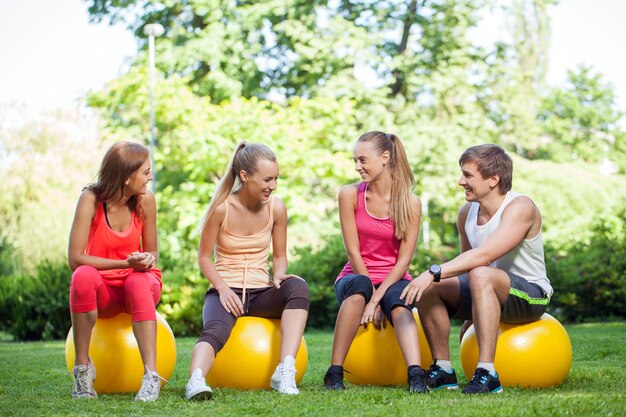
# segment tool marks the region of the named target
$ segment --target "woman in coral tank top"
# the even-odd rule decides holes
[[[387,319],[394,326],[397,340],[407,366],[409,393],[426,393],[423,383],[424,371],[421,367],[417,328],[411,309],[398,297],[411,280],[408,270],[415,248],[420,226],[421,212],[420,201],[412,191],[414,179],[403,145],[397,136],[378,131],[363,133],[354,146],[355,169],[361,177],[362,182],[343,186],[338,195],[340,221],[348,262],[335,280],[335,293],[340,306],[336,322],[332,350],[331,364],[324,378],[326,390],[341,390],[345,388],[343,382],[343,365],[359,326],[372,324],[378,329]]]
[[[157,399],[160,391],[160,378],[156,370],[156,307],[161,295],[161,273],[155,266],[158,256],[155,196],[146,188],[152,177],[148,148],[140,144],[128,142],[119,142],[110,147],[102,160],[97,183],[86,186],[78,201],[69,239],[68,260],[73,273],[70,286],[70,308],[76,357],[73,372],[74,380],[72,398],[97,398],[93,383],[96,376],[96,370],[88,355],[92,330],[98,317],[109,318],[123,312],[131,313],[133,330],[146,369],[140,390],[134,400],[139,401],[153,401]]]

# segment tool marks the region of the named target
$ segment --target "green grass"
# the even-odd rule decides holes
[[[574,363],[568,378],[561,387],[535,390],[529,389],[505,388],[504,394],[484,396],[466,396],[457,391],[432,393],[425,395],[409,395],[404,387],[365,387],[349,386],[344,392],[325,392],[321,382],[330,358],[331,332],[310,331],[305,335],[309,349],[309,366],[301,385],[301,396],[282,396],[272,391],[241,391],[229,389],[215,389],[213,400],[203,403],[190,403],[183,399],[191,351],[195,342],[192,338],[177,339],[178,353],[176,370],[156,403],[133,403],[133,394],[100,395],[97,401],[75,401],[70,399],[71,377],[65,366],[62,341],[26,343],[0,342],[0,416],[96,415],[151,416],[155,415],[218,416],[268,415],[275,416],[492,416],[496,415],[535,416],[579,416],[583,415],[604,416],[626,416],[626,323],[620,323],[566,326],[574,348]],[[466,384],[460,365],[457,340],[458,328],[455,328],[451,340],[453,359],[462,385]]]

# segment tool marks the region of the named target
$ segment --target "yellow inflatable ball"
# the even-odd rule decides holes
[[[537,321],[524,324],[514,324],[500,323],[494,364],[503,386],[535,387],[533,388],[559,386],[566,378],[572,365],[572,347],[568,334],[562,325],[553,317],[545,312]],[[461,343],[461,361],[466,377],[471,378],[478,362],[478,350],[475,331],[473,325],[466,331]]]
[[[370,323],[366,329],[360,327],[352,343],[344,364],[345,378],[351,383],[357,385],[402,385],[407,383],[407,366],[397,342],[395,330],[388,322],[386,328],[379,330]],[[432,362],[432,355],[424,333],[416,310],[414,309],[413,314],[417,324],[420,350],[421,364],[426,370]]]
[[[97,393],[137,392],[140,388],[144,372],[144,367],[136,340],[133,334],[131,316],[123,313],[111,318],[97,320],[93,330],[90,345],[89,354],[96,368],[96,379],[94,383],[94,387]],[[157,371],[164,379],[169,379],[174,371],[176,360],[176,345],[174,336],[165,319],[157,312]],[[75,352],[72,329],[70,329],[65,346],[65,356],[67,368],[71,373],[75,360]],[[162,386],[166,384],[161,381]]]
[[[208,385],[212,386],[243,389],[269,389],[271,377],[280,360],[280,345],[281,341],[280,320],[247,316],[238,318],[226,343],[216,356],[215,362],[206,377]],[[308,360],[308,349],[303,337],[296,358],[296,382],[300,383],[306,371]]]

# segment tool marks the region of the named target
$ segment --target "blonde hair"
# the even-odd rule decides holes
[[[243,170],[250,174],[254,174],[257,170],[258,161],[263,159],[276,162],[276,157],[272,150],[264,145],[256,143],[249,143],[245,141],[241,141],[238,145],[226,168],[226,172],[217,185],[210,203],[202,219],[201,228],[204,229],[209,217],[221,203],[223,203],[232,192],[238,190],[241,186],[240,172]]]
[[[370,142],[379,155],[388,150],[390,156],[388,167],[391,177],[391,200],[389,208],[389,215],[395,226],[395,237],[400,240],[404,239],[407,233],[410,221],[417,214],[411,203],[411,198],[412,190],[415,185],[415,180],[403,145],[399,138],[393,134],[388,134],[378,131],[373,131],[363,134],[356,142]]]

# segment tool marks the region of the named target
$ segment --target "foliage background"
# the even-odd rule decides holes
[[[453,257],[459,244],[454,219],[464,199],[457,186],[459,154],[468,146],[488,142],[500,144],[515,157],[514,189],[530,196],[543,211],[547,266],[556,292],[549,312],[568,322],[625,318],[624,234],[626,142],[611,85],[589,67],[572,68],[568,85],[561,87],[546,86],[547,48],[550,39],[549,0],[482,1],[454,0],[243,1],[191,0],[169,2],[88,0],[92,20],[124,21],[140,40],[146,23],[160,22],[167,30],[157,43],[157,200],[159,204],[160,267],[164,272],[164,291],[159,309],[180,336],[198,333],[203,295],[208,285],[196,266],[197,224],[238,140],[266,143],[277,153],[282,171],[278,193],[289,209],[290,270],[306,278],[311,288],[311,327],[332,327],[337,308],[331,284],[345,260],[338,224],[336,193],[341,185],[359,180],[351,162],[352,145],[361,133],[374,129],[397,133],[405,145],[417,182],[415,191],[429,207],[423,230],[410,271],[416,273],[430,263]],[[81,188],[95,178],[98,163],[108,145],[122,139],[149,143],[149,109],[147,47],[143,42],[129,71],[86,99],[101,114],[100,125],[73,115],[53,114],[46,121],[17,130],[0,129],[0,325],[19,339],[61,338],[69,327],[66,299],[70,274],[64,255],[74,205]],[[500,7],[511,29],[507,39],[496,39],[490,47],[473,45],[469,35],[480,24],[483,10]]]

